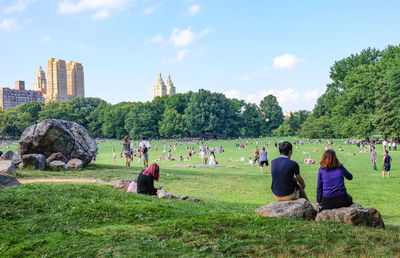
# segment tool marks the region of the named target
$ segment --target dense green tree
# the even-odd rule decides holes
[[[288,119],[286,119],[278,128],[273,131],[273,134],[276,136],[281,136],[285,137],[290,136],[294,136],[296,133],[295,129],[294,131],[290,123],[291,121]],[[295,121],[294,118],[293,120]]]
[[[132,109],[129,112],[126,116],[125,123],[125,130],[129,133],[130,137],[135,138],[133,139],[138,139],[143,136],[150,137],[158,137],[159,135],[158,130],[159,132],[158,124],[160,120],[158,114],[158,110],[155,109],[153,104],[149,102],[145,103],[139,103]]]
[[[262,117],[259,107],[255,104],[246,103],[243,107],[243,111],[241,115],[243,119],[243,125],[244,131],[242,132],[243,136],[248,137],[257,137],[261,135],[263,135],[263,125],[265,122]]]
[[[275,96],[271,95],[267,95],[260,103],[260,108],[262,116],[264,128],[264,133],[270,133],[275,129],[279,127],[283,122],[283,115],[282,108],[280,107],[278,102]]]
[[[159,121],[159,133],[161,137],[168,138],[178,138],[183,137],[186,133],[186,129],[185,120],[182,114],[178,113],[177,110],[173,109],[165,109],[163,116],[162,115],[162,120]]]
[[[317,118],[313,116],[309,116],[306,121],[302,124],[298,134],[302,137],[309,138],[331,138],[335,137],[334,131],[333,130],[332,125],[328,117],[324,116]]]

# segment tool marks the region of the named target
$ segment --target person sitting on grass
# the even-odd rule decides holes
[[[188,198],[188,196],[179,196],[169,193],[164,190],[160,189],[164,186],[162,185],[156,188],[154,186],[154,180],[159,180],[160,178],[160,171],[159,167],[157,163],[153,163],[147,168],[141,171],[141,172],[138,177],[137,182],[137,193],[142,194],[150,195],[152,196],[156,196],[156,195],[160,198],[166,197],[169,198],[175,198],[179,199],[184,200]]]
[[[308,199],[304,191],[305,183],[303,179],[300,174],[299,165],[294,161],[290,160],[292,153],[293,146],[290,142],[285,141],[279,143],[279,151],[281,156],[271,161],[271,168],[272,180],[271,189],[277,201],[282,201],[295,200],[301,198]]]
[[[304,160],[304,164],[314,164],[315,162],[316,161],[312,159],[311,156],[307,156]]]
[[[336,157],[336,153],[332,150],[328,150],[324,152],[324,153],[320,162],[320,167],[318,172],[317,193],[317,204],[319,210],[324,209],[334,209],[342,207],[346,207],[350,206],[353,202],[352,197],[347,193],[344,182],[344,178],[345,178],[351,181],[353,177],[351,173],[346,170]]]

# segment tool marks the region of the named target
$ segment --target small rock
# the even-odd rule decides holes
[[[56,152],[58,153],[54,153],[49,156],[46,160],[47,163],[49,163],[56,160],[63,161],[61,162],[67,163],[68,161],[68,159],[60,152]]]
[[[130,184],[133,180],[134,179],[128,179],[126,180],[120,180],[113,182],[115,183],[115,187],[118,189],[124,190],[127,191]]]
[[[0,160],[0,174],[9,175],[16,175],[16,169],[13,160]]]
[[[13,177],[12,177],[5,175],[0,175],[0,189],[4,188],[9,187],[17,186],[21,184],[18,180]]]
[[[265,206],[263,206],[255,210],[254,212],[259,214],[263,216],[272,217],[283,217],[298,218],[306,220],[314,220],[316,213],[311,204],[305,198],[300,198],[300,199],[288,201],[283,201],[271,203]]]
[[[357,203],[353,203],[350,207],[344,207],[337,209],[323,210],[316,215],[315,221],[325,221],[329,220],[338,221],[345,224],[352,225],[357,225],[373,227],[379,228],[383,228],[385,227],[380,213],[376,209],[372,207],[364,208]]]
[[[57,160],[53,160],[55,161],[51,161],[49,164],[50,167],[57,170],[67,170],[68,168],[68,167],[64,162]]]
[[[9,150],[11,151],[8,151],[4,154],[1,156],[2,161],[3,160],[12,160],[16,166],[22,162],[21,158],[18,154],[13,152],[13,151]]]
[[[46,166],[46,160],[44,155],[42,154],[27,154],[22,156],[22,167],[25,168],[31,168],[41,170],[45,170]]]
[[[70,168],[75,169],[79,169],[83,167],[83,162],[79,159],[72,159],[68,161],[67,166]]]

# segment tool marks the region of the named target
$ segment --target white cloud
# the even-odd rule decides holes
[[[1,21],[0,22],[0,30],[11,31],[18,31],[21,27],[19,26],[14,18],[9,18],[11,19],[4,19]]]
[[[230,89],[232,90],[229,90],[223,93],[227,98],[234,99],[241,99],[241,97],[239,91],[234,89]]]
[[[149,43],[164,43],[165,41],[161,34],[159,34],[155,36],[154,37],[149,39],[145,41],[145,45],[147,45]]]
[[[143,12],[143,15],[149,15],[154,13],[156,9],[162,5],[161,3],[158,3],[156,4],[145,8]]]
[[[102,9],[104,10],[101,10],[96,13],[91,17],[96,20],[105,19],[109,17],[110,15],[109,11],[106,9]]]
[[[305,99],[310,100],[316,100],[319,96],[320,94],[318,89],[313,89],[315,90],[308,91],[307,90],[304,94]]]
[[[191,26],[187,27],[189,28],[183,30],[179,30],[179,28],[174,28],[169,40],[173,45],[176,48],[181,47],[185,47],[187,46],[197,39],[211,32],[211,29],[209,28],[204,29],[204,30],[197,34],[193,32],[192,33]]]
[[[177,57],[168,61],[169,63],[173,64],[177,63],[181,61],[187,56],[188,52],[188,50],[179,50],[177,54]]]
[[[200,6],[198,4],[194,4],[194,5],[189,6],[187,12],[189,15],[193,16],[199,13],[200,11]]]
[[[44,35],[46,36],[43,36],[41,40],[40,41],[40,42],[45,44],[50,42],[51,40],[50,36],[48,35]]]
[[[247,81],[249,78],[249,76],[245,75],[246,76],[242,76],[237,79],[240,81]]]
[[[13,1],[15,2],[11,5],[5,8],[5,13],[20,12],[24,11],[29,3],[35,2],[37,0],[16,0],[18,1]]]
[[[293,67],[299,63],[304,62],[304,60],[297,58],[295,55],[285,54],[282,56],[278,56],[274,58],[273,63],[273,67],[277,69],[289,69]]]
[[[110,16],[110,10],[122,10],[132,6],[135,4],[135,0],[79,0],[75,1],[71,0],[64,0],[58,3],[58,9],[59,13],[65,14],[69,14],[78,13],[84,11],[97,11],[92,17],[95,19],[104,19]]]

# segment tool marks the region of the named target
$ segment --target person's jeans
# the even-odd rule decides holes
[[[372,160],[371,161],[371,162],[375,171],[377,171],[376,162]]]

